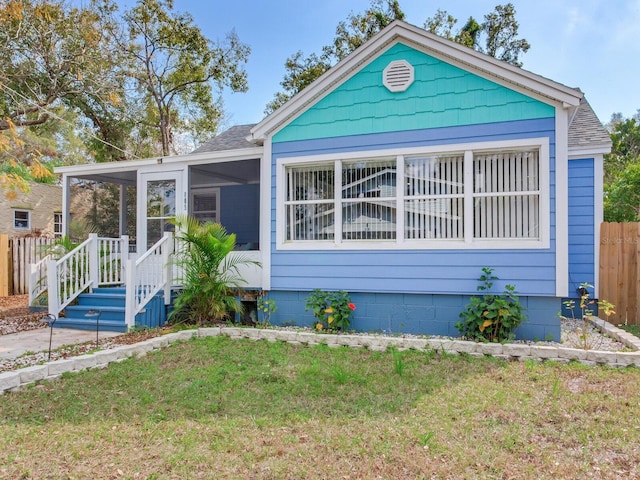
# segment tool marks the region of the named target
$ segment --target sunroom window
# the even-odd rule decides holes
[[[515,142],[502,142],[503,149],[463,149],[421,154],[412,149],[405,154],[367,158],[341,158],[334,156],[324,161],[306,163],[301,160],[282,160],[284,192],[283,226],[285,233],[281,238],[282,245],[308,245],[330,243],[347,248],[366,248],[365,243],[377,242],[377,248],[458,248],[544,247],[549,244],[549,217],[548,194],[540,188],[548,182],[548,144],[543,141],[538,146],[522,148]]]

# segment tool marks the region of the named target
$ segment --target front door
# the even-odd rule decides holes
[[[141,193],[138,205],[137,236],[137,248],[138,254],[143,253],[160,239],[166,231],[173,231],[173,226],[169,221],[177,215],[185,213],[185,199],[183,191],[183,171],[168,171],[148,173],[141,173],[139,189]]]

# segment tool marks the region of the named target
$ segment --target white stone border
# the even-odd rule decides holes
[[[488,356],[515,361],[552,361],[564,363],[574,361],[587,365],[606,365],[614,367],[640,366],[640,339],[600,319],[593,319],[594,323],[606,334],[636,350],[629,352],[619,352],[577,349],[558,346],[545,346],[521,344],[480,343],[454,339],[346,334],[317,334],[311,331],[281,330],[235,327],[217,327],[186,330],[157,337],[134,344],[101,351],[86,355],[53,361],[45,364],[0,373],[0,395],[7,391],[14,391],[37,381],[55,379],[67,372],[76,372],[92,368],[104,368],[110,363],[133,357],[141,357],[153,350],[163,348],[177,341],[185,341],[198,337],[226,335],[234,339],[246,338],[255,340],[282,341],[294,344],[314,345],[325,344],[330,347],[357,347],[384,352],[388,348],[426,350],[454,354],[466,354],[476,357]]]

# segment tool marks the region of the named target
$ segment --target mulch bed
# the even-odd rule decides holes
[[[46,328],[48,324],[41,322],[44,312],[30,312],[28,306],[28,295],[16,295],[7,297],[0,297],[0,335],[3,335],[41,328]]]

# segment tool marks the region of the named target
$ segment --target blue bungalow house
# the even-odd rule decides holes
[[[559,338],[561,298],[575,296],[578,284],[587,281],[598,285],[598,230],[602,217],[603,155],[610,150],[610,138],[581,92],[459,45],[397,20],[257,125],[234,126],[188,155],[106,164],[63,167],[65,216],[68,221],[69,188],[78,179],[119,184],[124,195],[126,185],[137,186],[136,258],[163,238],[166,220],[177,213],[189,213],[201,219],[218,221],[237,236],[242,250],[261,262],[262,268],[246,271],[247,287],[264,291],[278,306],[271,323],[311,324],[313,316],[305,310],[305,299],[313,289],[348,291],[357,307],[352,325],[356,330],[458,335],[454,326],[471,295],[475,294],[482,267],[491,267],[499,278],[495,291],[514,284],[529,317],[516,333],[520,338]],[[132,326],[146,308],[128,307],[126,325]],[[144,285],[131,277],[132,266],[113,283]],[[87,281],[90,289],[104,282],[96,278]],[[126,253],[128,242],[113,249]]]

